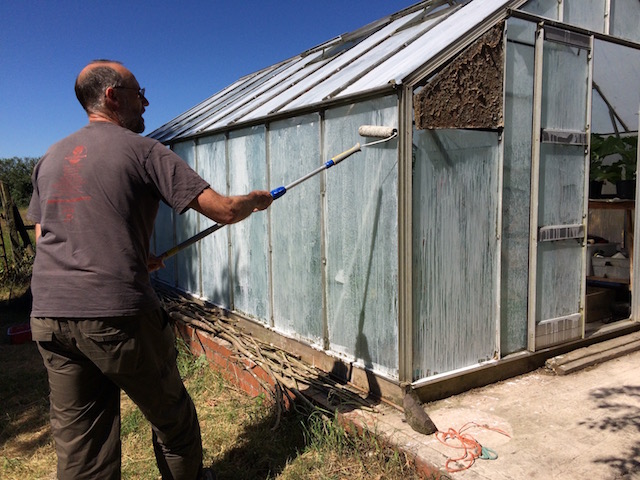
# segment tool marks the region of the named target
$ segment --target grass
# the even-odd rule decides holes
[[[354,434],[347,431],[332,414],[317,409],[292,411],[282,417],[277,428],[270,400],[264,396],[252,398],[230,384],[208,366],[206,359],[193,357],[180,346],[179,367],[187,387],[196,405],[202,430],[205,465],[211,467],[219,479],[297,480],[414,479],[421,478],[407,458],[402,454],[381,443],[377,437],[369,432]],[[33,342],[16,345],[7,344],[6,331],[9,325],[28,321],[28,302],[15,300],[12,304],[13,315],[0,318],[0,400],[2,404],[0,423],[0,478],[7,480],[20,480],[36,478],[55,478],[56,458],[48,421],[48,388],[45,368]],[[135,405],[123,393],[122,398],[122,479],[159,479],[152,449],[150,427]]]

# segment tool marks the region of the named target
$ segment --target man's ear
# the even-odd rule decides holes
[[[111,110],[115,110],[119,104],[115,88],[111,87],[107,87],[105,91],[105,106]]]

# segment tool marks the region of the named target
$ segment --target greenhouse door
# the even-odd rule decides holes
[[[590,56],[591,37],[555,28],[544,26],[538,30],[535,49],[534,109],[532,153],[531,224],[529,286],[529,307],[528,348],[532,351],[583,337],[584,323],[583,309],[585,282],[585,266],[587,167],[587,154],[591,74]]]

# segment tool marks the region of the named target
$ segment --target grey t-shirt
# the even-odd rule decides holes
[[[41,237],[38,241],[31,286],[33,297],[32,317],[55,317],[88,318],[133,315],[160,305],[150,284],[147,263],[149,243],[161,199],[180,214],[209,185],[172,151],[155,140],[138,135],[126,129],[107,122],[93,122],[52,146],[35,167],[32,180],[34,189],[27,218],[41,225]]]

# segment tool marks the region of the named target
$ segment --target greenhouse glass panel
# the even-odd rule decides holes
[[[154,227],[153,244],[151,250],[155,255],[159,255],[168,250],[174,246],[174,233],[173,222],[174,212],[166,203],[160,202],[159,208]],[[165,267],[158,270],[152,274],[153,277],[171,286],[175,286],[175,256],[165,260]]]
[[[637,130],[638,120],[638,105],[640,105],[640,89],[637,81],[630,81],[630,79],[640,79],[640,49],[635,49],[630,47],[596,39],[594,43],[593,65],[594,63],[593,81],[592,132],[599,133],[613,133],[617,131],[632,131]]]
[[[551,319],[573,314],[578,311],[578,305],[575,300],[581,297],[581,277],[574,272],[582,272],[583,250],[575,247],[575,240],[566,240],[555,242],[543,242],[539,244],[537,256],[538,267],[536,301],[536,324],[544,320]]]
[[[563,22],[569,24],[574,25],[603,34],[605,30],[605,6],[606,0],[564,0],[564,15]]]
[[[529,235],[531,168],[531,119],[533,115],[533,85],[535,24],[514,19],[509,21],[507,51],[504,146],[504,163],[502,219],[501,296],[501,327],[500,332],[501,354],[504,355],[525,349],[527,345],[528,280],[529,272]]]
[[[268,233],[267,211],[254,213],[245,220],[230,226],[231,244],[231,273],[233,285],[233,309],[265,323],[269,317],[268,250]],[[230,195],[245,194],[254,189],[268,189],[266,169],[265,127],[259,126],[230,133],[228,142]]]
[[[498,189],[500,146],[497,133],[466,130],[414,130],[413,229],[413,380],[474,365],[494,358],[497,353],[497,314],[498,254],[497,227],[499,194]]]
[[[610,34],[619,37],[640,43],[640,2],[631,2],[627,0],[613,0],[611,7],[611,17]]]
[[[584,146],[574,146],[547,144],[543,144],[541,149],[538,226],[566,224],[564,225],[579,224],[583,222],[584,196],[585,161]]]
[[[300,337],[314,344],[322,345],[323,331],[322,250],[321,207],[321,175],[317,175],[296,186],[270,207],[273,281],[273,321],[276,329],[289,335]],[[319,167],[323,163],[320,151],[320,120],[317,114],[272,123],[269,128],[270,183],[274,187],[288,184]]]
[[[196,294],[200,294],[199,269],[199,244],[195,244],[183,250],[176,255],[177,281],[177,287]],[[190,209],[180,215],[175,215],[175,221],[176,243],[180,243],[188,239],[199,232],[199,214],[195,211]],[[193,141],[188,141],[174,145],[174,150],[191,168],[196,169],[196,165],[195,146]]]
[[[327,268],[326,279],[329,341],[331,350],[340,353],[381,374],[398,378],[398,217],[398,168],[397,139],[365,148],[326,172],[326,242]],[[352,147],[355,143],[376,140],[359,138],[358,129],[361,125],[398,127],[397,96],[391,96],[326,111],[323,149],[325,157],[332,157]]]
[[[587,90],[583,88],[574,88],[575,85],[585,85],[589,76],[588,67],[588,50],[548,41],[544,44],[544,68],[542,108],[542,125],[548,129],[579,132],[585,132],[587,121]]]
[[[223,228],[204,238],[200,242],[202,277],[202,294],[204,298],[219,306],[226,308],[231,308],[230,291],[229,248],[229,228]],[[199,141],[197,148],[198,172],[204,179],[208,181],[213,189],[224,196],[228,193],[227,180],[226,140],[224,135],[217,135]],[[204,216],[200,216],[200,229],[204,230],[216,223]]]
[[[559,19],[559,8],[560,3],[556,0],[531,0],[521,7],[521,10],[555,20]]]
[[[536,24],[531,22],[515,18],[509,18],[507,25],[507,41],[512,44],[523,43],[525,46],[534,47],[536,35]],[[533,75],[530,71],[529,75],[532,77]]]

